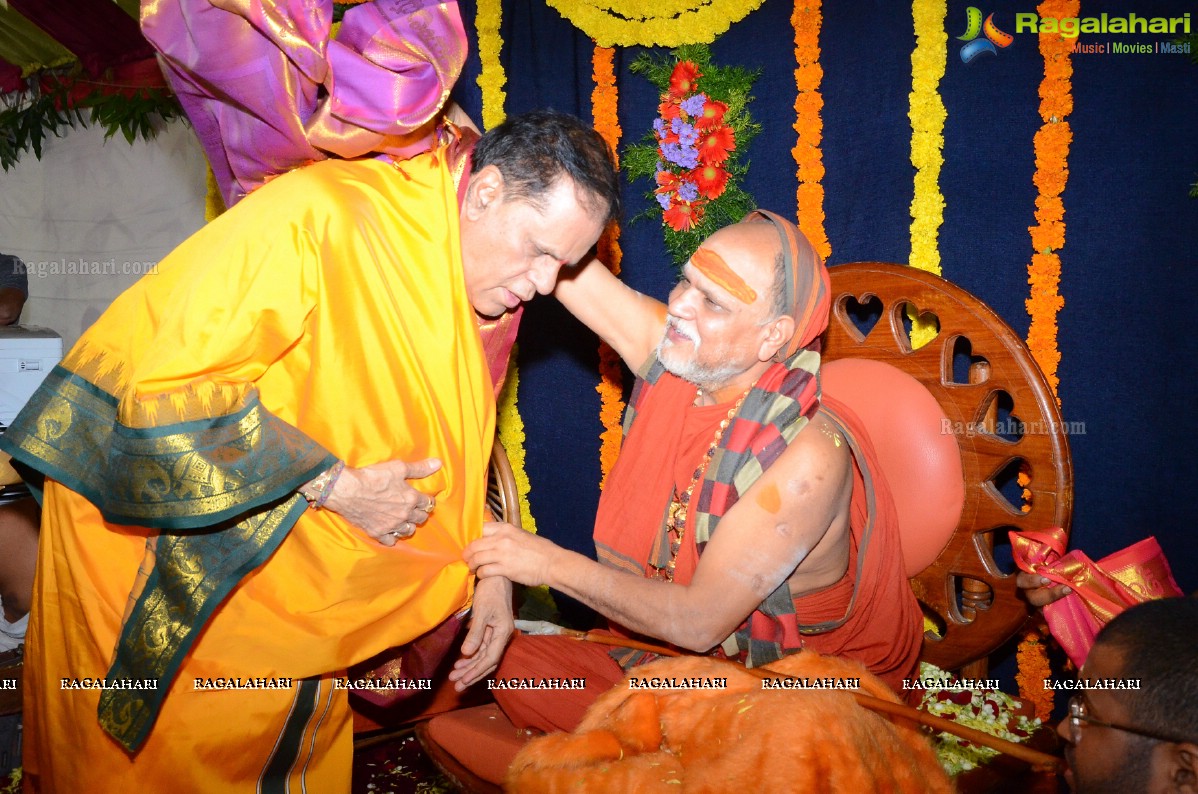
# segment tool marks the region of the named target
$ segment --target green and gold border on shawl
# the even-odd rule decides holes
[[[0,446],[21,462],[66,485],[92,502],[109,522],[163,529],[198,529],[235,518],[253,508],[282,499],[335,463],[336,458],[299,430],[277,418],[260,404],[255,389],[244,393],[243,404],[231,413],[155,427],[128,427],[118,420],[118,398],[80,376],[56,365],[0,440]]]
[[[159,428],[116,427],[109,463],[110,478],[101,510],[107,521],[158,528],[187,529],[207,527],[243,514],[249,507],[273,502],[295,492],[303,484],[334,464],[337,459],[302,432],[271,414],[252,393],[247,398],[247,404],[235,413],[207,420],[197,420]]]
[[[188,653],[216,609],[247,574],[263,563],[278,547],[308,506],[303,498],[295,494],[289,500],[237,522],[208,532],[164,535],[157,538],[156,561],[143,590],[126,621],[118,641],[115,659],[105,679],[112,682],[157,680],[157,689],[105,689],[100,698],[98,713],[100,725],[128,750],[134,751],[145,741],[156,719],[162,702]]]
[[[117,398],[60,366],[55,366],[0,439],[0,446],[17,460],[76,491],[95,503],[102,499],[102,479],[99,474],[106,467],[106,453],[116,414]]]

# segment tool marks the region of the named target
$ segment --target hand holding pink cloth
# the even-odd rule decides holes
[[[1010,533],[1015,564],[1023,571],[1043,576],[1052,582],[1069,586],[1074,592],[1044,607],[1043,612],[1051,632],[1078,668],[1082,666],[1099,630],[1114,617],[1129,607],[1149,600],[1183,595],[1173,576],[1162,550],[1154,537],[1149,537],[1095,562],[1079,550],[1066,552],[1066,533],[1060,527],[1047,530]]]
[[[332,0],[284,0],[267,4],[246,0],[179,0],[144,5],[141,29],[161,55],[167,75],[201,141],[227,207],[270,178],[311,162],[332,157],[351,158],[378,153],[407,158],[431,148],[437,118],[463,66],[468,45],[456,2],[407,0],[362,4],[348,10],[334,36]]]

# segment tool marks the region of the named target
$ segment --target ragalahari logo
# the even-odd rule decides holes
[[[972,6],[967,8],[967,30],[957,39],[965,42],[960,51],[961,60],[967,64],[983,53],[997,54],[997,48],[1007,48],[1014,40],[1013,36],[1000,30],[993,22],[993,13],[986,17],[984,23],[981,10]]]

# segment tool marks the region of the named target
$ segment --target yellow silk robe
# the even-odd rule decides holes
[[[463,279],[454,184],[440,149],[397,165],[375,160],[323,162],[277,177],[188,240],[108,309],[48,380],[1,442],[18,459],[47,474],[41,544],[28,643],[25,768],[35,791],[282,791],[285,781],[319,792],[349,791],[352,734],[346,693],[332,679],[347,667],[422,634],[468,604],[470,580],[461,549],[481,532],[485,474],[495,419],[492,385]],[[336,457],[353,466],[438,456],[445,465],[414,487],[437,496],[437,511],[411,538],[387,549],[331,512],[309,510],[294,490]],[[129,686],[153,677],[164,699],[157,714],[133,693],[83,688],[104,676]],[[196,679],[294,679],[281,689],[202,690]],[[239,557],[246,574],[222,566],[225,554]]]

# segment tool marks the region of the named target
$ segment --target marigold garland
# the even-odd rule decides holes
[[[831,250],[825,228],[822,149],[822,119],[820,115],[824,103],[820,89],[823,73],[819,60],[820,56],[819,39],[822,26],[822,0],[796,0],[791,20],[794,33],[796,65],[795,78],[797,93],[795,104],[796,120],[793,127],[798,135],[792,154],[797,166],[798,187],[797,192],[797,215],[799,227],[822,258],[828,260]]]
[[[735,23],[760,6],[763,0],[545,0],[550,6],[603,47],[642,45],[672,47],[697,43],[709,43]]]
[[[1068,180],[1067,160],[1072,137],[1070,125],[1065,119],[1073,110],[1071,90],[1072,65],[1070,55],[1073,41],[1059,35],[1046,33],[1039,36],[1039,47],[1044,60],[1044,76],[1039,89],[1040,103],[1039,112],[1043,123],[1033,140],[1036,168],[1032,181],[1039,192],[1035,201],[1035,225],[1029,228],[1033,251],[1028,268],[1030,292],[1025,306],[1031,319],[1027,341],[1028,347],[1056,396],[1059,383],[1057,372],[1060,356],[1057,340],[1057,316],[1064,304],[1059,288],[1061,265],[1058,252],[1065,244],[1064,204],[1061,197]],[[1038,7],[1040,15],[1062,17],[1077,16],[1081,4],[1077,0],[1047,0]]]
[[[1045,722],[1052,717],[1054,691],[1044,687],[1044,680],[1051,678],[1051,668],[1046,647],[1038,629],[1032,628],[1027,631],[1017,650],[1017,671],[1016,680],[1021,700],[1032,706],[1035,717]]]
[[[482,69],[477,81],[482,93],[482,112],[484,128],[490,129],[505,121],[505,74],[499,59],[503,44],[500,34],[501,14],[500,0],[479,0],[475,22]],[[497,404],[497,433],[511,464],[519,498],[522,524],[527,531],[536,533],[536,524],[529,507],[528,497],[531,487],[526,468],[525,429],[517,405],[519,375],[516,363],[518,359],[518,346],[513,346],[509,360],[508,373]]]
[[[536,534],[537,528],[529,506],[528,495],[530,491],[530,482],[526,471],[525,428],[517,407],[517,397],[519,381],[519,375],[516,363],[518,359],[518,345],[514,345],[511,351],[507,375],[497,402],[497,420],[498,436],[511,465],[519,497],[522,528]]]
[[[603,429],[600,435],[601,490],[618,455],[622,439],[621,418],[624,410],[622,369],[619,357],[607,343],[601,341],[599,345],[599,368],[600,380],[596,387],[601,400],[600,419]],[[611,149],[618,163],[618,146],[622,131],[618,121],[618,91],[616,85],[614,66],[614,49],[596,46],[593,55],[593,75],[595,86],[592,92],[592,108],[595,128]],[[619,243],[620,229],[617,223],[611,223],[598,243],[598,256],[616,276],[620,273],[622,251]]]
[[[500,27],[502,16],[500,0],[479,0],[475,20],[481,69],[480,74],[476,81],[482,92],[482,117],[484,129],[490,129],[503,122],[505,115],[504,111],[506,75],[499,58],[503,42],[500,35]]]
[[[1073,42],[1057,34],[1040,34],[1039,46],[1044,62],[1044,76],[1039,89],[1040,103],[1039,112],[1043,122],[1033,141],[1036,169],[1032,180],[1038,190],[1035,213],[1036,225],[1029,228],[1033,252],[1028,268],[1030,293],[1025,305],[1031,319],[1027,341],[1028,347],[1059,403],[1057,369],[1060,359],[1057,337],[1057,316],[1064,304],[1059,288],[1061,265],[1057,252],[1065,243],[1064,205],[1061,197],[1068,180],[1067,162],[1072,133],[1066,118],[1074,109],[1071,88],[1072,66],[1070,55]],[[1034,704],[1036,715],[1045,720],[1052,712],[1054,691],[1043,689],[1043,680],[1052,675],[1047,650],[1036,630],[1026,634],[1017,651],[1020,693]],[[1077,17],[1080,9],[1079,0],[1046,0],[1036,8],[1040,16],[1060,18]],[[1022,471],[1019,483],[1025,486],[1031,479]]]
[[[912,10],[916,42],[912,55],[912,85],[909,114],[912,129],[911,160],[916,169],[913,198],[910,211],[913,220],[910,229],[911,249],[910,266],[938,275],[941,273],[938,234],[943,221],[944,199],[939,187],[939,177],[943,163],[944,127],[946,111],[939,89],[939,83],[944,75],[947,58],[947,36],[945,32],[946,0],[914,0]],[[912,317],[912,346],[918,348],[929,342],[939,332],[935,325]]]

